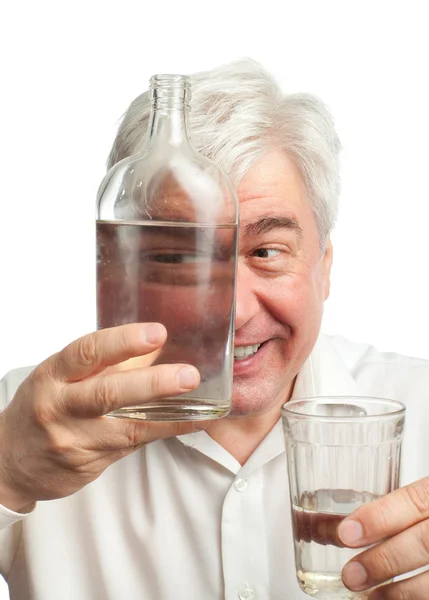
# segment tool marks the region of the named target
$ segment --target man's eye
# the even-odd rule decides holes
[[[252,255],[258,258],[273,258],[277,256],[281,253],[281,250],[272,248],[260,248],[258,249],[253,251]]]

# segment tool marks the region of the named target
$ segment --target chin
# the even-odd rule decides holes
[[[296,355],[291,340],[272,339],[262,345],[254,355],[246,359],[234,362],[233,390],[231,416],[244,416],[261,415],[278,408],[280,416],[280,408],[289,398],[298,369]]]
[[[234,381],[232,403],[232,408],[229,417],[252,416],[261,415],[268,412],[278,406],[280,415],[280,408],[287,400],[289,392],[285,392],[290,386],[279,385],[279,378],[269,378],[269,377],[257,383],[255,382],[238,382]]]

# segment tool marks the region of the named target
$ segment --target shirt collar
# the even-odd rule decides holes
[[[320,334],[312,352],[298,374],[291,399],[331,395],[345,395],[350,396],[358,394],[357,384],[343,360],[327,336]],[[242,467],[221,445],[216,442],[204,431],[178,436],[178,440],[185,445],[191,447],[217,462],[236,475],[239,471],[243,477],[265,464],[277,456],[284,453],[285,449],[281,418],[276,425],[261,443],[248,460]]]
[[[339,395],[351,396],[359,394],[357,384],[347,367],[343,359],[335,348],[328,336],[321,333],[309,357],[298,374],[291,399],[304,398],[318,396],[341,396]]]

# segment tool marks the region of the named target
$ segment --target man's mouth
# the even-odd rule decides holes
[[[262,345],[263,343],[245,346],[239,346],[234,348],[234,359],[238,361],[243,360],[257,353],[257,352]]]

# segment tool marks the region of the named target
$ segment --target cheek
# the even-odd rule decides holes
[[[188,328],[193,322],[195,318],[192,310],[195,305],[195,288],[175,288],[169,289],[164,286],[154,285],[148,285],[140,289],[139,320],[143,322],[158,321],[166,325],[169,332],[178,328]]]
[[[223,330],[228,327],[233,297],[233,288],[230,279],[216,279],[212,285],[190,286],[183,286],[140,283],[137,287],[127,280],[123,272],[115,277],[99,277],[97,292],[98,310],[99,317],[105,327],[137,320],[141,322],[161,322],[166,326],[169,332],[179,332],[185,330],[199,330],[203,329]]]
[[[260,299],[266,308],[277,321],[289,325],[293,333],[299,332],[302,329],[308,329],[320,323],[323,310],[323,297],[320,283],[308,273],[290,276],[271,281],[264,294]]]
[[[220,284],[209,287],[201,286],[166,287],[154,285],[145,287],[141,294],[139,321],[159,321],[166,325],[168,331],[198,330],[223,330],[228,327],[233,299],[233,290],[232,286],[225,287]]]

